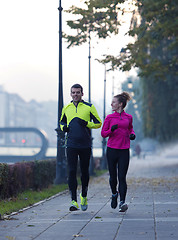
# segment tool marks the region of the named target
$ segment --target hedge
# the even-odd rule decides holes
[[[39,161],[21,162],[9,165],[4,163],[0,163],[0,200],[4,199],[9,198],[13,196],[17,196],[17,194],[24,191],[25,190],[29,189],[36,190],[40,190],[47,187],[51,184],[53,184],[56,174],[56,160],[51,159],[53,160],[41,160]]]

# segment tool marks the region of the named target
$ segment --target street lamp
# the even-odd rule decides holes
[[[131,89],[132,89],[133,85],[131,82],[128,82],[128,88]]]
[[[62,110],[63,106],[63,94],[62,75],[62,11],[63,9],[61,5],[61,0],[59,0],[59,9],[58,7],[59,13],[59,80],[58,99],[58,117],[57,128],[55,129],[57,133],[57,152],[56,171],[56,175],[55,184],[59,184],[65,182],[66,182],[66,166],[65,147],[65,135],[63,131],[61,131],[60,127],[60,123],[59,123]]]
[[[88,89],[88,101],[91,102],[91,42],[90,29],[89,32],[89,38],[88,36],[89,44],[89,53],[88,57],[89,61],[89,70],[88,75],[89,73],[88,78],[89,76],[88,81],[89,84]]]
[[[88,81],[88,85],[89,83],[88,90],[88,100],[90,104],[91,102],[91,38],[90,31],[91,31],[89,28],[89,38],[88,36],[89,44],[89,54],[88,58],[89,60],[89,71],[88,75],[89,73],[88,78],[89,76]],[[91,150],[90,165],[89,169],[90,173],[90,175],[94,175],[94,166],[93,151],[93,143],[92,130],[90,130],[91,132]]]
[[[102,163],[101,165],[102,169],[106,169],[107,168],[106,159],[106,152],[105,154],[106,150],[106,140],[107,139],[103,138],[102,143]],[[103,110],[103,122],[104,122],[106,115],[106,64],[105,64],[104,79],[104,95]]]
[[[114,96],[114,77],[113,75],[112,86],[112,99]]]

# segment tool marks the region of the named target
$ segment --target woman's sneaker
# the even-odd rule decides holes
[[[116,194],[112,194],[111,207],[111,208],[115,209],[116,208],[118,203],[117,204],[118,193],[118,191]]]
[[[123,202],[125,201],[121,201],[119,205],[119,212],[124,212],[128,209],[128,205],[125,203]]]
[[[73,200],[71,203],[71,205],[69,209],[70,211],[74,211],[79,210],[79,207],[77,202]]]
[[[82,197],[82,194],[80,194],[81,204],[81,209],[82,211],[86,211],[88,207],[87,201],[87,197]]]

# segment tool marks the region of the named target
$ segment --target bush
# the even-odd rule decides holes
[[[0,164],[0,198],[4,199],[6,197],[7,193],[9,190],[9,186],[8,182],[9,183],[8,179],[9,173],[9,169],[7,164]]]
[[[52,183],[53,183],[55,177],[56,171],[56,161],[50,162],[52,161],[48,161],[44,160],[46,161],[35,161],[34,168],[34,181],[33,186],[34,190],[42,189],[42,188],[50,186],[48,185]]]
[[[51,184],[52,184],[55,178],[56,172],[56,160],[43,160],[39,161],[23,162],[9,165],[3,163],[2,165],[0,162],[0,199],[10,198],[8,197],[16,196],[17,194],[29,189],[38,190],[40,190],[47,187]]]

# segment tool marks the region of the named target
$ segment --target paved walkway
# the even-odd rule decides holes
[[[128,174],[128,188],[127,201],[129,208],[126,213],[119,213],[117,207],[115,210],[110,207],[110,191],[108,183],[108,173],[103,176],[91,181],[88,196],[88,202],[89,206],[86,212],[79,211],[73,212],[68,211],[70,200],[68,190],[51,199],[10,217],[9,220],[0,221],[0,240],[28,240],[32,239],[41,240],[97,240],[165,240],[178,239],[178,174],[177,176],[178,161],[170,157],[165,157],[164,164],[157,164],[163,156],[151,156],[145,159],[139,159],[133,158],[131,162]]]

